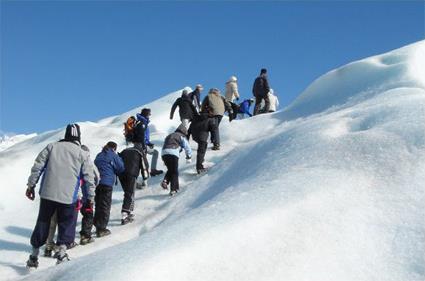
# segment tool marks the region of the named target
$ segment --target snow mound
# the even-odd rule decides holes
[[[75,280],[83,277],[87,280],[351,280],[425,280],[425,274],[425,207],[423,203],[425,198],[425,85],[422,75],[424,67],[415,60],[425,53],[425,42],[422,41],[391,52],[352,63],[324,75],[312,83],[295,102],[283,111],[230,123],[223,119],[221,130],[223,151],[208,151],[206,159],[211,168],[205,176],[194,176],[194,164],[185,165],[182,158],[180,173],[182,193],[171,199],[158,186],[161,179],[152,178],[148,189],[136,192],[136,222],[128,226],[118,226],[113,222],[118,219],[122,195],[118,188],[114,193],[111,220],[113,234],[86,246],[70,251],[72,262],[55,267],[50,259],[40,259],[42,269],[27,276],[26,280]],[[37,206],[26,201],[21,193],[33,159],[42,147],[63,135],[63,129],[44,134],[18,144],[0,153],[0,207],[5,218],[0,225],[0,247],[7,253],[0,258],[0,272],[9,279],[27,275],[21,268],[27,255],[28,239],[36,218]],[[94,123],[82,122],[83,138],[95,155],[105,141],[116,140],[123,147],[121,127],[128,115],[138,113],[139,109]],[[157,145],[179,122],[167,120],[172,103],[180,92],[175,92],[147,106],[153,109],[154,139]]]

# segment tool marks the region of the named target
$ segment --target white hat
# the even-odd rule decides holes
[[[237,77],[236,76],[232,76],[229,78],[229,82],[236,82],[237,81]]]

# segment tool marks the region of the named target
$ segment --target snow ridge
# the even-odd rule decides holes
[[[69,251],[72,262],[54,267],[54,261],[45,257],[40,260],[41,268],[28,276],[22,267],[29,249],[28,238],[35,222],[38,206],[27,201],[22,194],[33,158],[46,144],[63,136],[63,129],[45,133],[19,143],[0,153],[0,208],[5,217],[0,224],[0,248],[4,254],[0,259],[0,271],[6,279],[51,280],[75,280],[83,275],[86,280],[353,280],[425,280],[425,258],[423,254],[425,243],[424,205],[425,189],[425,84],[421,75],[425,67],[415,61],[425,53],[425,40],[394,51],[355,62],[332,71],[314,81],[292,104],[282,111],[230,123],[226,119],[221,123],[222,151],[207,151],[207,164],[212,166],[207,175],[196,176],[194,164],[185,165],[183,159],[180,164],[182,193],[171,199],[159,187],[160,178],[151,178],[149,188],[136,193],[136,222],[119,227],[119,213],[123,193],[118,185],[114,190],[111,223],[112,235]],[[94,122],[81,122],[83,142],[90,146],[93,157],[107,140],[116,140],[123,149],[122,124],[129,115],[138,112],[141,107],[121,115]],[[160,146],[165,135],[179,125],[177,120],[169,121],[168,114],[172,103],[182,91],[176,91],[146,106],[152,108],[153,142]]]

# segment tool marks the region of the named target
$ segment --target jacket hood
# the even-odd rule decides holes
[[[182,124],[181,123],[175,131],[176,132],[182,133],[183,134],[186,136],[187,136],[188,132],[187,128]]]

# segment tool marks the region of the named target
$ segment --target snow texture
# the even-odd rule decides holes
[[[49,143],[61,139],[64,134],[64,128],[44,133],[19,142],[0,152],[0,280],[103,280],[285,280],[290,281],[371,280],[402,281],[425,280],[425,64],[425,40],[391,52],[357,61],[332,71],[317,79],[289,106],[282,111],[230,123],[225,118],[221,125],[222,151],[207,151],[206,160],[211,168],[206,175],[196,176],[194,163],[185,165],[183,156],[180,163],[181,193],[171,199],[159,186],[161,177],[150,178],[148,188],[136,192],[136,222],[120,227],[120,211],[123,194],[119,185],[114,190],[110,226],[113,235],[98,239],[94,243],[69,250],[70,262],[56,266],[53,259],[41,257],[39,270],[29,273],[24,266],[30,249],[29,240],[38,212],[38,198],[32,203],[24,197],[26,181],[33,161],[40,150]],[[128,116],[141,111],[141,106],[126,113],[96,122],[80,122],[83,142],[91,149],[93,158],[107,141],[115,140],[123,150],[122,124]],[[152,108],[152,139],[159,149],[166,134],[175,129],[179,122],[168,118],[171,105],[182,91],[177,91],[144,106]]]

